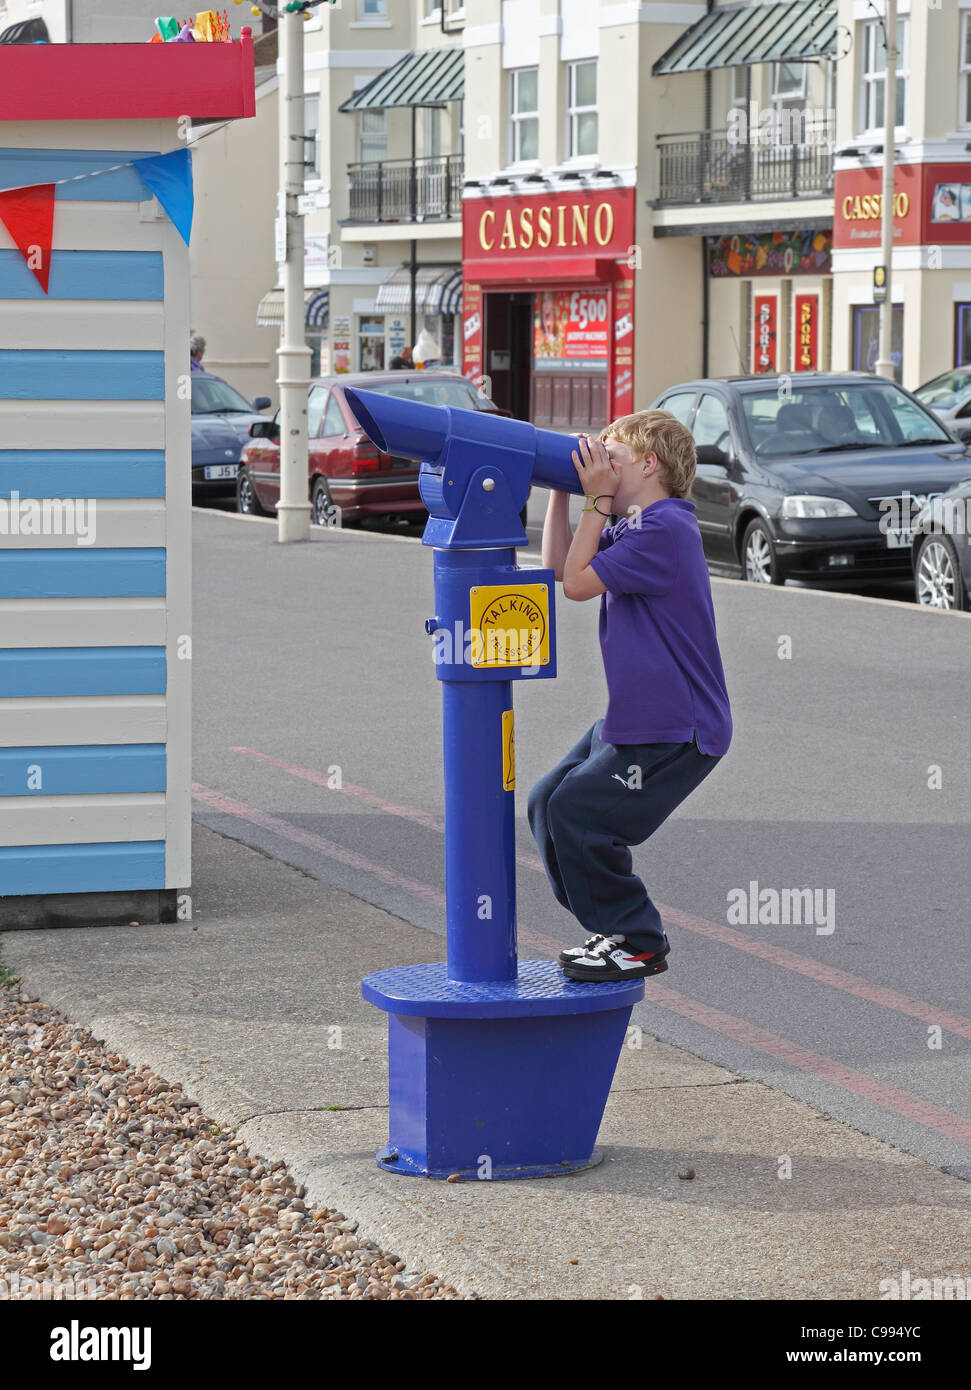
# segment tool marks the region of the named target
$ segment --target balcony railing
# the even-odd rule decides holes
[[[711,204],[760,200],[775,200],[831,194],[833,189],[833,153],[824,140],[763,147],[751,142],[739,143],[720,130],[658,136],[659,205]]]
[[[441,221],[460,218],[464,162],[459,154],[349,164],[348,169],[350,200],[349,221],[371,223]]]

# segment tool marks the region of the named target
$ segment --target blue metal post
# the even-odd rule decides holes
[[[510,680],[461,681],[442,679],[446,871],[446,922],[448,979],[465,982],[512,980],[517,978],[514,791],[502,788],[502,714],[512,709],[512,688]],[[437,612],[454,611],[450,599],[454,582],[465,594],[478,577],[493,578],[498,565],[514,566],[516,553],[511,548],[468,551],[434,551]],[[465,642],[465,634],[453,624],[451,634],[453,660],[458,661],[467,653],[455,649]]]

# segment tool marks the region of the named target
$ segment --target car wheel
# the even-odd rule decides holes
[[[242,514],[263,516],[267,515],[265,508],[260,503],[251,479],[248,473],[244,468],[240,468],[237,477],[236,493],[237,511]]]
[[[915,567],[915,585],[918,604],[942,609],[964,610],[967,606],[964,584],[957,552],[951,539],[947,535],[934,534],[923,537],[918,550]]]
[[[785,578],[781,571],[772,539],[763,521],[755,519],[747,527],[744,533],[742,545],[742,560],[743,576],[748,582],[778,585],[783,585]]]
[[[340,524],[340,510],[333,502],[328,485],[325,479],[319,477],[314,480],[311,492],[311,515],[313,524],[321,526],[334,526]]]

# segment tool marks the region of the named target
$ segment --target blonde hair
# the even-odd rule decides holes
[[[638,458],[654,452],[658,459],[660,480],[672,497],[686,498],[695,476],[697,462],[694,441],[690,431],[670,413],[663,410],[651,409],[620,417],[602,430],[599,437],[602,442],[609,436],[627,445]]]

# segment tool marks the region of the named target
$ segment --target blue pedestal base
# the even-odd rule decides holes
[[[381,971],[366,977],[362,986],[363,997],[389,1014],[390,1114],[389,1145],[376,1158],[389,1171],[433,1177],[502,1180],[560,1175],[590,1167],[601,1159],[594,1143],[633,1005],[643,997],[643,980],[609,984],[569,982],[554,961],[522,962],[517,979],[508,982],[460,983],[447,980],[445,963]]]

